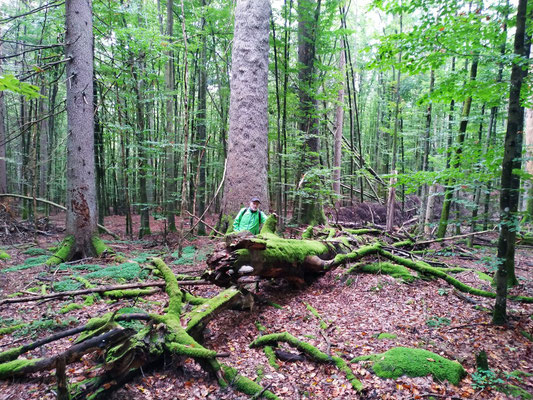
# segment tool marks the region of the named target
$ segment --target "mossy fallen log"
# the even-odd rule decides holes
[[[258,347],[268,345],[277,345],[278,342],[284,342],[296,348],[317,362],[329,363],[333,364],[341,371],[345,374],[347,379],[355,390],[359,391],[363,390],[363,384],[355,376],[352,370],[342,358],[337,356],[331,356],[323,352],[306,342],[301,341],[289,333],[287,332],[282,332],[261,336],[254,340],[250,345],[250,347]]]
[[[431,375],[440,382],[446,380],[455,385],[458,385],[462,378],[466,376],[466,372],[459,362],[449,360],[439,355],[426,350],[414,348],[397,347],[380,354],[362,356],[352,359],[352,363],[364,361],[369,362],[373,371],[379,376],[383,378],[390,378],[394,379],[404,375],[412,377],[421,377]]]

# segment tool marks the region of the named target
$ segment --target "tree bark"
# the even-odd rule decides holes
[[[227,215],[235,213],[254,196],[260,197],[263,209],[269,209],[269,202],[267,184],[268,109],[268,93],[267,88],[268,74],[269,27],[270,5],[269,0],[238,0],[235,12],[235,30],[232,56],[229,137],[227,173],[224,189],[222,212]]]
[[[512,65],[507,124],[504,146],[504,156],[502,162],[502,168],[500,202],[500,232],[498,242],[498,258],[499,264],[495,277],[497,292],[493,316],[493,323],[500,325],[506,323],[506,309],[507,287],[517,284],[514,261],[515,251],[516,229],[518,225],[517,214],[519,197],[520,177],[512,172],[521,169],[521,156],[523,140],[524,116],[524,107],[521,106],[520,95],[522,84],[528,72],[516,61]],[[514,46],[514,53],[519,60],[528,60],[532,37],[526,35],[527,0],[519,0],[517,12],[517,19]],[[528,17],[532,17],[533,10]]]
[[[0,193],[7,193],[7,180],[6,155],[6,139],[5,120],[7,116],[6,111],[4,99],[4,91],[0,91]],[[1,58],[2,52],[2,42],[0,42],[0,56]],[[2,74],[2,62],[0,58],[0,74]],[[0,35],[2,31],[0,26]]]
[[[335,136],[334,147],[333,180],[333,190],[337,197],[336,207],[339,207],[342,203],[340,182],[341,184],[341,164],[342,158],[341,149],[343,134],[344,104],[344,87],[343,83],[345,72],[345,48],[344,50],[345,43],[343,39],[341,39],[341,47],[339,54],[339,64],[340,82],[339,80],[340,87],[338,91],[336,110]]]
[[[71,258],[83,258],[96,255],[92,243],[92,239],[97,229],[96,192],[95,179],[94,150],[94,117],[93,94],[93,44],[92,21],[92,0],[67,0],[65,4],[66,10],[66,44],[65,48],[66,56],[69,60],[66,64],[67,86],[67,199],[66,233],[73,236],[75,243],[71,251]]]

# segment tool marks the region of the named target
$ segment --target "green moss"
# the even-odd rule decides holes
[[[96,286],[92,284],[88,281],[88,280],[83,277],[79,276],[73,276],[73,280],[74,279],[79,282],[86,288],[93,288]]]
[[[359,229],[348,229],[346,228],[343,230],[353,235],[372,234],[381,234],[382,232],[381,230],[377,229],[369,229],[365,228]]]
[[[480,279],[488,282],[492,284],[493,282],[493,278],[487,274],[481,271],[477,271],[476,269],[476,273]]]
[[[522,336],[523,336],[529,340],[529,341],[533,342],[533,335],[528,332],[524,330],[521,330],[520,332]]]
[[[61,281],[53,283],[53,289],[55,292],[59,292],[72,291],[80,289],[82,286],[82,284],[72,279],[66,279]]]
[[[380,243],[375,243],[375,244],[364,246],[350,253],[346,254],[339,254],[334,258],[333,263],[335,265],[343,264],[357,261],[361,258],[368,255],[377,253],[381,247]]]
[[[65,306],[60,309],[60,313],[64,314],[74,310],[82,309],[84,306],[81,304],[75,303],[71,303]]]
[[[216,351],[211,350],[201,347],[193,347],[174,342],[165,344],[168,350],[176,354],[190,357],[195,358],[212,358],[216,356]]]
[[[257,347],[284,342],[296,348],[314,359],[315,361],[327,363],[332,363],[337,366],[338,369],[345,373],[347,379],[355,390],[360,391],[363,389],[362,383],[356,378],[351,369],[342,358],[334,356],[332,358],[315,347],[305,342],[299,340],[287,332],[281,332],[283,333],[278,333],[261,336],[253,341],[250,345],[250,347]]]
[[[302,234],[302,239],[312,239],[313,237],[313,230],[314,226],[313,225],[309,225]]]
[[[71,234],[65,238],[60,246],[59,246],[57,251],[46,261],[46,265],[51,266],[55,266],[61,263],[69,260],[72,249],[74,245],[74,238]]]
[[[392,247],[397,247],[395,248],[409,246],[413,246],[414,243],[410,240],[406,240],[402,241],[396,242],[392,244]]]
[[[198,324],[207,316],[215,310],[225,304],[233,300],[237,296],[241,295],[240,291],[234,288],[230,288],[223,291],[216,296],[210,299],[206,302],[196,307],[184,316],[182,320],[187,321],[187,331],[189,331],[195,327]]]
[[[182,307],[182,298],[183,294],[180,289],[177,281],[172,271],[162,260],[158,258],[154,258],[152,261],[153,265],[161,272],[166,283],[166,292],[169,297],[169,301],[168,314],[173,314],[177,319],[180,316]]]
[[[91,318],[86,324],[86,330],[79,335],[75,342],[76,343],[80,343],[86,340],[103,333],[117,326],[115,322],[112,318],[114,314],[108,313],[100,317]]]
[[[8,253],[3,250],[0,250],[0,260],[7,260],[11,259],[11,257]]]
[[[506,384],[496,388],[496,390],[500,392],[510,396],[514,398],[518,398],[522,400],[528,400],[533,399],[533,395],[524,389],[518,386],[511,384]]]
[[[0,353],[0,363],[2,363],[16,359],[20,354],[22,354],[24,346],[17,346],[19,347],[12,348],[7,350]]]
[[[273,400],[279,400],[279,398],[273,393],[267,390],[263,392],[264,388],[253,381],[241,375],[239,375],[236,369],[229,367],[225,365],[222,365],[222,369],[225,377],[227,381],[239,391],[246,394],[250,396],[254,396],[262,392],[262,397]]]
[[[266,234],[270,233],[271,234],[275,234],[277,222],[277,218],[275,214],[270,214],[272,215],[269,215],[264,223],[264,224],[260,231],[260,234]]]
[[[260,236],[252,241],[260,243],[264,240],[268,247],[266,249],[257,251],[260,255],[261,261],[267,264],[299,264],[303,263],[307,256],[320,255],[327,254],[330,250],[327,244],[317,241],[309,240],[283,239],[273,234],[267,233]],[[253,263],[254,254],[249,249],[240,249],[235,251],[237,255],[237,259],[234,264],[237,268],[242,265]]]
[[[496,293],[491,292],[471,287],[451,276],[441,269],[433,267],[422,261],[415,261],[397,256],[383,249],[379,249],[379,254],[389,259],[395,263],[402,265],[419,272],[425,274],[433,275],[442,279],[449,283],[459,290],[463,292],[490,298],[496,298]],[[517,296],[508,296],[508,298],[517,301],[528,303],[533,303],[533,297]]]
[[[303,303],[307,306],[306,307],[319,321],[321,329],[325,330],[328,326],[316,309],[309,304],[307,303]]]
[[[11,267],[1,270],[3,272],[10,272],[22,270],[31,268],[45,264],[45,263],[48,258],[48,256],[44,256],[32,257],[25,260],[23,264]]]
[[[377,339],[383,340],[384,339],[396,339],[397,337],[397,335],[395,334],[387,333],[383,332],[385,333],[380,333],[377,337]]]
[[[29,324],[21,323],[23,324],[18,324],[2,328],[0,328],[0,335],[2,335],[9,334],[18,330],[28,325]]]
[[[103,292],[103,295],[114,299],[125,298],[137,297],[146,295],[153,294],[153,288],[138,288],[140,289],[135,289],[115,290]]]
[[[69,270],[72,271],[79,271],[77,270],[86,271],[97,271],[102,269],[105,268],[104,266],[95,264],[82,264],[72,265],[63,263],[58,266],[58,270],[61,271]]]
[[[98,235],[96,235],[92,237],[92,244],[94,249],[97,256],[101,256],[103,253],[107,252],[111,254],[115,254],[114,253],[113,249],[106,244]]]
[[[38,248],[29,248],[23,252],[23,254],[33,256],[47,255],[50,252],[46,249]]]
[[[411,282],[418,278],[411,274],[407,268],[403,266],[386,262],[381,262],[365,265],[360,266],[359,270],[366,273],[379,274],[384,274],[389,275],[397,279],[401,279],[405,282]]]
[[[206,298],[195,296],[187,292],[185,292],[184,297],[184,301],[192,305],[200,305],[205,303],[209,301],[209,300],[210,299]]]
[[[447,380],[453,384],[458,385],[460,381],[467,374],[459,362],[449,360],[429,351],[421,349],[400,347],[395,347],[383,353],[359,357],[352,360],[352,362],[367,361],[371,361],[373,371],[379,376],[383,378],[390,378],[394,379],[404,375],[412,377],[421,377],[431,375],[436,379],[440,381]]]
[[[89,295],[85,297],[84,302],[84,306],[90,306],[94,304],[96,299],[97,299],[97,295],[95,294],[93,295]]]
[[[33,359],[31,360],[21,359],[19,360],[15,360],[0,364],[0,379],[4,379],[8,377],[14,376],[16,375],[26,368],[31,366],[42,360],[40,359]]]
[[[257,377],[255,380],[256,383],[258,383],[264,378],[265,372],[265,368],[262,364],[256,366],[256,373]]]
[[[110,266],[105,268],[100,269],[85,275],[85,278],[92,279],[107,279],[119,281],[131,281],[137,279],[145,279],[148,275],[148,271],[142,268],[138,263],[134,262],[127,262],[119,265]]]
[[[178,251],[172,253],[172,258],[173,256],[176,260],[173,261],[172,264],[183,265],[189,265],[193,264],[195,260],[196,248],[193,246],[187,246],[182,249],[182,253],[180,258]]]
[[[277,362],[277,358],[274,350],[272,346],[264,346],[264,352],[270,366],[277,370],[279,369],[279,365]]]

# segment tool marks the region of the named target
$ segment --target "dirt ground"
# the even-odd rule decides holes
[[[492,326],[490,311],[495,300],[459,294],[443,280],[417,280],[407,285],[387,275],[356,274],[348,276],[344,267],[328,273],[304,289],[295,289],[282,281],[264,281],[258,285],[257,294],[281,308],[259,303],[245,311],[226,310],[209,323],[205,331],[205,347],[231,355],[222,361],[238,369],[240,374],[256,380],[283,399],[507,399],[512,397],[496,391],[490,385],[481,389],[475,377],[475,354],[486,350],[490,367],[502,381],[520,386],[527,392],[533,393],[533,376],[511,377],[510,373],[517,370],[533,375],[533,343],[522,334],[533,334],[533,305],[508,302],[509,324],[503,327]],[[430,377],[382,379],[359,363],[348,364],[364,386],[363,392],[356,393],[341,372],[332,365],[307,360],[292,362],[278,361],[278,369],[271,368],[262,349],[251,349],[248,344],[259,335],[257,321],[266,328],[266,333],[286,331],[326,352],[330,351],[348,360],[357,356],[383,352],[395,346],[423,348],[460,362],[469,374],[456,386]],[[246,399],[250,398],[232,389],[222,389],[194,361],[169,359],[155,369],[144,371],[110,395],[110,399]],[[137,307],[150,312],[162,312],[167,296],[160,292],[141,300],[125,299],[114,301],[100,300],[89,306],[63,314],[59,310],[72,299],[0,305],[0,329],[13,320],[25,322],[52,319],[64,328],[77,326],[96,316],[125,307]],[[63,240],[64,213],[51,217],[46,234],[22,236],[22,241],[2,246],[12,257],[2,262],[0,276],[0,298],[49,283],[50,276],[57,282],[69,274],[68,270],[49,270],[43,265],[12,271],[3,271],[23,263],[31,256],[26,253],[33,248],[47,249]],[[140,241],[123,237],[125,217],[106,217],[105,225],[123,238],[120,242],[104,236],[115,250],[130,258],[145,254],[161,256],[176,273],[200,274],[206,267],[204,260],[185,265],[173,264],[177,237],[173,234],[163,239],[164,221],[152,221],[153,235]],[[55,399],[53,371],[22,378],[0,381],[0,400],[31,399]],[[459,266],[489,273],[496,250],[491,245],[457,252],[451,246],[434,244],[433,249],[445,248],[447,255],[433,258],[450,266]],[[533,296],[533,249],[518,248],[516,268],[521,285],[511,290],[513,294]],[[70,383],[81,381],[99,372],[90,369],[96,364],[96,356],[90,355],[66,368]],[[50,335],[50,329],[19,335],[15,333],[0,336],[0,351]],[[53,342],[30,353],[29,357],[46,357],[68,348],[71,338]],[[491,285],[470,270],[455,276],[471,286],[491,290]],[[185,245],[196,247],[196,254],[207,253],[216,244],[216,239],[192,237]],[[210,297],[221,291],[210,285],[191,288],[192,294]],[[83,263],[104,265],[113,264],[111,260],[92,259]],[[308,305],[316,309],[327,326],[324,330],[318,318],[310,312]],[[377,339],[380,333],[396,334],[395,339]],[[138,233],[139,217],[134,216],[134,230]],[[207,220],[214,225],[215,215]],[[496,240],[495,234],[486,238]]]

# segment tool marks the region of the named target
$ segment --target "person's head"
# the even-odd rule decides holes
[[[260,203],[260,201],[258,197],[253,197],[250,201],[250,209],[253,211],[257,211],[259,207]]]

